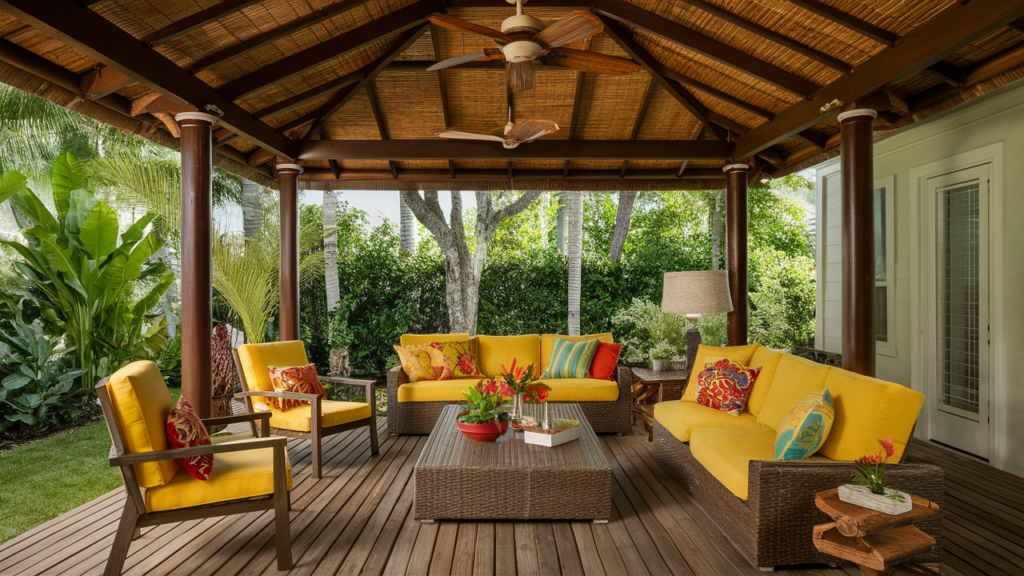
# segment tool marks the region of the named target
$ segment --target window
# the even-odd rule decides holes
[[[895,262],[894,224],[894,175],[875,180],[874,199],[875,267],[876,293],[875,304],[876,342],[876,352],[883,355],[896,356],[894,320],[895,280],[894,266]]]

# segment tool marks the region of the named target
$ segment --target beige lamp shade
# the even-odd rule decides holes
[[[733,312],[733,306],[730,295],[726,271],[688,271],[684,272],[667,272],[664,276],[662,312],[690,315]]]

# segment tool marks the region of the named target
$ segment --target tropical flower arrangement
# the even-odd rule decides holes
[[[895,490],[887,490],[885,486],[885,471],[887,459],[895,455],[895,450],[892,439],[885,440],[879,439],[879,443],[884,449],[878,453],[862,456],[855,461],[857,471],[852,480],[855,484],[867,487],[873,493],[900,502],[905,502],[906,498],[899,492]]]
[[[511,398],[516,394],[522,394],[524,402],[545,402],[551,390],[550,386],[538,381],[534,377],[534,365],[522,366],[517,367],[515,358],[509,370],[502,364],[502,372],[496,380],[492,381],[499,389],[505,399]]]

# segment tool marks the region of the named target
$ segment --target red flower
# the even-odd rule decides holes
[[[882,453],[872,455],[866,455],[859,458],[855,461],[856,464],[863,465],[875,465],[882,464],[884,460]]]
[[[878,439],[878,441],[885,451],[887,457],[893,457],[895,453],[895,449],[891,438],[887,440]]]
[[[494,394],[498,393],[499,389],[497,383],[493,380],[488,380],[483,383],[482,393],[487,394]]]
[[[507,399],[511,398],[514,394],[510,387],[509,387],[507,383],[503,382],[500,385],[500,394],[502,398]]]

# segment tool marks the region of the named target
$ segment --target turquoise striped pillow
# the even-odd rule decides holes
[[[543,374],[541,379],[586,378],[592,360],[598,346],[599,340],[595,339],[575,342],[555,338],[552,347],[551,359]]]

